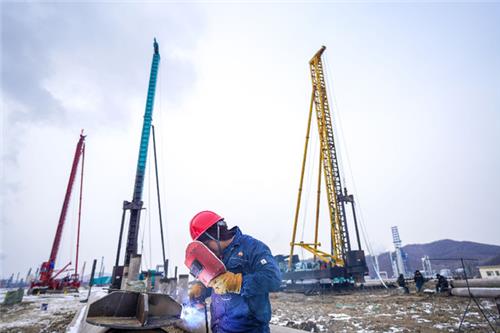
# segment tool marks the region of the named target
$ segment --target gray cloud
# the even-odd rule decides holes
[[[12,3],[2,5],[2,88],[6,96],[21,107],[8,114],[7,123],[30,121],[71,121],[73,109],[64,106],[47,88],[47,82],[60,72],[69,75],[77,73],[92,84],[99,93],[96,99],[101,101],[100,120],[113,127],[116,117],[123,116],[125,96],[144,93],[143,87],[147,80],[144,69],[130,64],[142,62],[149,65],[144,56],[146,48],[152,48],[152,38],[157,37],[160,43],[163,61],[167,97],[177,102],[195,81],[195,72],[189,59],[169,58],[172,47],[190,49],[194,47],[203,27],[203,21],[193,6],[141,6],[132,4],[116,7],[104,4],[83,4],[79,3],[51,5],[17,4]],[[69,81],[81,78],[71,77],[63,78]],[[183,19],[189,15],[189,25]]]
[[[16,109],[17,112],[9,113],[10,117],[6,120],[14,123],[31,119],[35,121],[52,119],[63,111],[60,104],[43,86],[43,80],[49,76],[51,69],[49,61],[49,55],[46,51],[47,44],[50,45],[50,41],[44,40],[44,36],[51,35],[49,26],[50,22],[47,18],[40,18],[36,27],[27,23],[34,15],[32,8],[16,4],[4,4],[2,8],[2,70],[1,74],[3,91],[6,97],[15,101],[23,109]]]
[[[17,233],[15,225],[20,222],[13,209],[7,209],[24,195],[27,181],[34,175],[20,173],[22,153],[34,154],[33,149],[24,137],[35,126],[70,130],[78,133],[81,128],[90,129],[95,138],[99,133],[126,128],[130,115],[132,105],[139,105],[139,109],[132,112],[142,114],[145,100],[154,36],[159,40],[162,59],[160,79],[165,87],[165,93],[157,99],[165,99],[172,103],[180,103],[196,80],[194,65],[190,59],[177,56],[195,48],[204,28],[204,18],[197,6],[172,4],[46,3],[1,3],[1,76],[3,131],[2,136],[2,185],[0,191],[0,198],[2,205],[0,248],[6,254],[7,239],[3,239],[7,231]],[[47,154],[59,154],[58,147],[47,147]],[[53,235],[50,227],[47,236]],[[0,261],[5,261],[6,255]]]

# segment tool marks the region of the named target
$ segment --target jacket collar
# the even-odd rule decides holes
[[[241,242],[242,233],[239,227],[233,227],[234,230],[235,228],[235,235],[232,241],[227,248],[223,250],[223,257],[224,257],[232,251],[235,247],[239,246],[239,245]]]

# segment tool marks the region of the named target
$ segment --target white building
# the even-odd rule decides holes
[[[450,269],[446,268],[442,269],[441,269],[439,274],[445,277],[450,278],[452,277],[452,271]]]
[[[500,265],[493,265],[489,266],[479,266],[479,270],[480,272],[481,278],[486,279],[500,279]]]

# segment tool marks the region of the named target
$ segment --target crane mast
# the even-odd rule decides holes
[[[321,158],[326,186],[327,198],[331,224],[332,248],[331,254],[338,265],[343,266],[345,258],[346,251],[350,251],[350,244],[346,225],[345,210],[343,204],[340,200],[342,197],[342,187],[334,136],[331,113],[326,91],[325,78],[321,56],[326,48],[323,46],[314,56],[310,61],[310,69],[313,88],[313,94],[320,142]]]
[[[80,137],[75,150],[72,166],[62,207],[60,214],[54,239],[49,257],[49,259],[41,264],[39,277],[32,281],[28,290],[28,294],[44,292],[51,292],[57,290],[77,290],[80,285],[79,277],[77,272],[78,262],[78,249],[80,226],[81,208],[85,149],[85,137],[82,130]],[[74,273],[71,278],[55,279],[58,275],[64,272],[71,262],[67,263],[64,267],[54,274],[54,269],[58,254],[72,192],[80,160],[82,161],[81,172],[80,199],[78,213],[78,221],[76,259],[76,265]]]
[[[155,38],[154,43],[154,51],[151,68],[144,118],[141,136],[138,160],[133,193],[133,198],[131,202],[124,202],[124,209],[130,209],[130,216],[125,256],[125,267],[129,264],[131,256],[137,254],[137,244],[140,220],[140,215],[143,203],[142,196],[144,184],[145,172],[148,150],[151,127],[153,110],[160,57],[158,45]]]
[[[67,212],[76,175],[80,159],[84,151],[85,147],[84,141],[86,137],[82,134],[80,134],[80,138],[77,144],[75,152],[72,166],[66,192],[57,227],[50,255],[47,262],[42,263],[40,277],[40,281],[47,281],[51,279],[57,257],[67,214]]]
[[[147,332],[160,331],[170,325],[181,316],[182,307],[168,295],[161,293],[153,292],[150,287],[146,288],[150,292],[128,289],[129,282],[137,280],[140,270],[141,257],[137,255],[139,223],[142,206],[142,195],[145,177],[145,172],[150,135],[152,129],[153,139],[153,146],[155,150],[154,131],[152,124],[152,117],[157,79],[160,57],[158,44],[155,38],[154,43],[154,52],[152,62],[143,124],[132,201],[124,201],[116,259],[111,286],[108,295],[89,305],[85,320],[88,324],[109,328],[104,331],[142,331]],[[129,228],[125,253],[125,264],[121,267],[119,263],[122,237],[126,212],[130,210]],[[158,180],[157,176],[157,190],[159,194]]]
[[[157,80],[160,59],[159,48],[156,38],[154,41],[154,51],[152,59],[147,96],[140,142],[137,166],[132,198],[132,201],[124,201],[116,256],[115,265],[113,269],[112,289],[120,289],[122,282],[122,277],[128,278],[128,268],[132,257],[137,255],[138,241],[138,236],[140,225],[140,217],[143,206],[142,196],[144,184],[149,142],[152,124],[152,118]],[[131,211],[128,225],[127,244],[126,242],[124,265],[120,265],[120,253],[126,213],[127,210]]]
[[[298,246],[312,253],[314,257],[323,261],[336,268],[329,273],[333,276],[353,276],[359,281],[367,271],[365,259],[361,246],[354,207],[354,199],[342,185],[341,177],[335,142],[335,136],[330,104],[328,100],[322,56],[327,47],[323,46],[310,60],[309,64],[312,86],[312,90],[301,174],[292,237],[290,253],[288,263],[289,271],[293,271],[292,267],[294,251],[294,247]],[[296,242],[297,227],[300,208],[303,184],[313,113],[316,119],[320,145],[317,198],[316,203],[316,219],[314,243]],[[325,184],[328,209],[331,249],[329,253],[319,249],[318,232],[320,205],[321,184],[322,174]],[[354,222],[358,244],[358,250],[352,252],[349,236],[345,208],[346,203],[351,203]],[[291,280],[295,279],[298,275],[288,274]],[[313,274],[307,277],[317,277]]]

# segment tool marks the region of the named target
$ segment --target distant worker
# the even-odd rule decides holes
[[[420,293],[424,284],[425,280],[423,276],[419,270],[416,270],[414,276],[414,281],[416,285],[416,289],[417,293]]]
[[[436,277],[437,280],[436,285],[436,292],[439,293],[446,292],[449,290],[449,286],[447,278],[439,274],[437,274]]]
[[[403,274],[400,274],[397,280],[397,282],[400,288],[403,288],[405,294],[409,294],[409,290],[406,284],[405,278]]]
[[[222,217],[212,211],[202,211],[194,216],[190,223],[190,232],[192,239],[202,242],[223,261],[227,271],[210,282],[210,288],[206,288],[200,283],[194,283],[189,291],[190,300],[194,302],[203,300],[211,295],[211,328],[213,333],[238,332],[270,332],[269,324],[271,317],[271,305],[269,299],[269,292],[278,291],[281,283],[281,275],[277,264],[269,248],[262,242],[242,233],[238,227],[228,228],[226,223]]]

